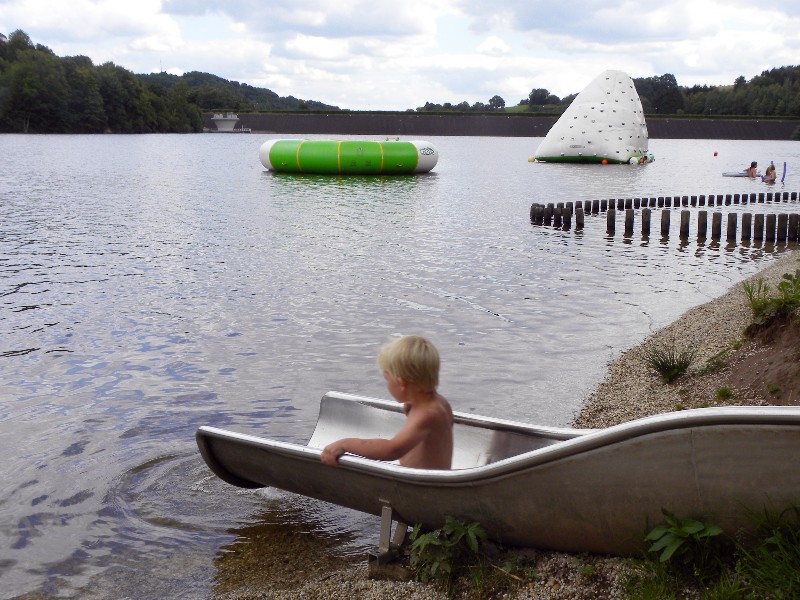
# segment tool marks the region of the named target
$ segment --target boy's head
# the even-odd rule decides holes
[[[430,341],[422,337],[410,335],[395,340],[383,347],[378,356],[378,365],[380,369],[388,373],[395,378],[402,378],[408,383],[414,384],[424,391],[435,391],[438,386],[440,359],[438,351]]]

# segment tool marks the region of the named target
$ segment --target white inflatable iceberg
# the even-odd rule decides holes
[[[536,151],[534,158],[538,161],[553,162],[611,163],[632,163],[648,153],[648,134],[641,102],[632,80],[625,72],[609,69],[596,77],[573,101],[569,107],[553,126]]]

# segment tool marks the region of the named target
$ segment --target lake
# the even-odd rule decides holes
[[[0,423],[3,454],[0,499],[0,582],[5,596],[36,592],[62,597],[202,597],[208,594],[234,545],[261,540],[269,548],[298,535],[328,552],[360,557],[377,542],[378,519],[275,490],[242,491],[212,477],[196,450],[194,431],[205,424],[302,444],[314,428],[319,400],[328,389],[388,398],[376,361],[379,348],[395,334],[429,335],[442,355],[441,391],[459,411],[559,426],[567,425],[605,374],[608,361],[692,307],[713,298],[781,255],[786,244],[733,244],[679,240],[605,234],[605,216],[587,216],[584,231],[565,231],[530,223],[530,204],[644,196],[796,191],[793,176],[800,163],[800,142],[650,140],[656,162],[643,166],[578,166],[528,162],[542,138],[428,137],[441,153],[431,175],[391,178],[269,174],[258,161],[258,149],[269,135],[203,135],[61,136],[0,135]],[[768,188],[759,181],[721,177],[722,171],[741,170],[752,160],[789,166],[785,187]],[[717,210],[800,212],[797,201]]]

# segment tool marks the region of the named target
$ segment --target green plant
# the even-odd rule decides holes
[[[784,273],[777,287],[777,295],[771,295],[769,286],[760,277],[756,283],[744,282],[743,286],[746,297],[753,316],[753,324],[757,327],[766,326],[776,319],[788,316],[800,306],[800,269],[796,269],[795,274]]]
[[[682,521],[667,510],[662,508],[662,513],[665,518],[666,524],[657,526],[647,535],[646,540],[653,542],[647,552],[659,553],[659,562],[663,563],[671,560],[673,556],[685,563],[698,562],[703,563],[708,556],[710,539],[723,533],[722,529],[718,526],[691,519]]]
[[[767,385],[767,390],[769,394],[774,395],[779,393],[780,391],[780,387],[776,385],[772,384],[768,384],[770,385]]]
[[[718,400],[724,400],[732,398],[734,394],[732,389],[728,386],[724,386],[717,389],[715,396]]]
[[[427,533],[422,533],[420,525],[415,525],[410,535],[411,543],[410,565],[418,580],[424,582],[434,580],[450,586],[454,578],[471,568],[479,565],[481,558],[480,547],[482,543],[487,541],[486,533],[478,523],[464,523],[452,517],[448,516],[443,527]]]
[[[649,367],[659,373],[662,379],[666,383],[670,383],[686,372],[693,362],[697,352],[696,348],[677,349],[674,339],[669,344],[662,346],[655,346],[648,349],[644,352],[644,360]]]
[[[671,558],[682,556],[684,562],[674,564],[670,559],[662,562],[654,552],[644,559],[631,561],[632,571],[623,582],[629,600],[660,600],[693,597],[703,600],[748,600],[800,598],[800,507],[791,507],[779,513],[766,508],[763,515],[751,514],[752,527],[747,528],[748,534],[741,530],[733,540],[733,552],[727,552],[727,547],[718,544],[713,555],[713,563],[708,562],[708,549],[683,554],[676,549]],[[670,515],[672,527],[685,528],[691,521],[681,522]],[[710,539],[724,541],[714,535],[701,539],[701,549]],[[650,533],[660,540],[665,537],[668,527],[664,526],[663,536],[654,535],[658,528]],[[697,522],[691,529],[704,524]]]
[[[747,583],[753,598],[800,598],[800,508],[794,507],[777,514],[766,514],[759,526],[760,534],[748,543],[737,542],[737,550],[738,558],[734,569]]]

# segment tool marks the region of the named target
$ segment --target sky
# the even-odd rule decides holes
[[[543,88],[560,97],[579,92],[604,70],[619,69],[634,78],[673,74],[680,85],[731,85],[737,77],[752,78],[768,68],[800,64],[800,0],[762,4],[729,0],[598,1],[508,0],[369,0],[226,0],[0,0],[0,34],[23,29],[35,44],[47,45],[57,56],[85,55],[97,65],[110,61],[135,73],[200,71],[305,100],[314,100],[352,110],[406,110],[432,103],[487,102],[497,94],[510,106],[516,105],[534,89]]]

